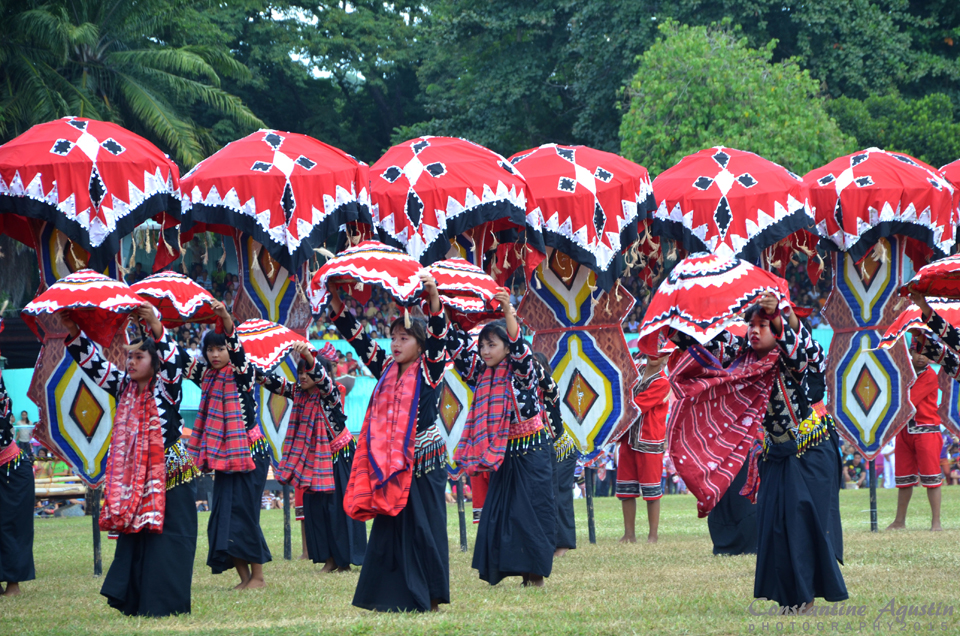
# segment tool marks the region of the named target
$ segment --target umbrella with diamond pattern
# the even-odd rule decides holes
[[[0,231],[32,247],[37,247],[29,227],[30,219],[48,222],[89,254],[88,266],[98,271],[104,270],[120,250],[120,240],[147,219],[165,215],[180,218],[179,171],[175,163],[149,141],[113,123],[75,117],[68,117],[37,125],[0,147]]]
[[[527,249],[522,259],[509,260],[511,270],[522,263],[530,273],[543,258],[544,248],[540,218],[533,198],[521,174],[502,156],[480,145],[461,139],[445,137],[419,137],[392,147],[370,168],[372,212],[373,221],[383,242],[403,250],[425,266],[444,259],[451,246],[450,242],[459,238],[467,246],[468,260],[480,265],[482,257],[500,244],[515,243],[524,237]],[[502,275],[507,257],[502,252],[496,260],[501,264],[498,269]]]
[[[758,264],[762,251],[795,232],[812,224],[813,217],[801,178],[782,167],[753,153],[722,147],[713,147],[688,156],[658,176],[653,182],[653,190],[660,207],[654,212],[653,234],[673,239],[688,252],[708,251],[726,257],[736,257]]]
[[[182,242],[186,242],[196,233],[206,231],[232,236],[236,230],[248,234],[265,247],[273,258],[289,272],[296,272],[328,238],[346,223],[360,220],[369,223],[367,165],[344,152],[305,135],[272,130],[261,130],[242,139],[232,142],[200,163],[182,179],[184,213],[181,225]]]

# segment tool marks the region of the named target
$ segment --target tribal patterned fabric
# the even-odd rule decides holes
[[[129,287],[133,292],[142,297],[156,307],[163,323],[173,325],[186,322],[195,323],[213,323],[219,321],[212,309],[212,304],[215,300],[209,292],[185,275],[170,271],[161,271],[134,283]]]
[[[951,300],[960,299],[960,254],[937,260],[919,269],[914,277],[904,286],[900,288],[900,295],[909,296],[911,292],[916,291],[930,298],[927,300],[934,300],[938,298],[945,300]]]
[[[149,141],[113,123],[75,117],[66,117],[35,126],[0,148],[0,216],[13,215],[47,222],[62,232],[90,255],[89,267],[102,272],[120,251],[120,240],[149,218],[164,215],[180,219],[180,185],[179,170],[174,162]],[[31,240],[30,247],[39,248]]]

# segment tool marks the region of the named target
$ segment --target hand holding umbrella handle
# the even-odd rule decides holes
[[[309,344],[304,341],[298,341],[293,343],[292,350],[298,354],[305,362],[306,368],[311,369],[313,368],[315,362],[313,352]]]
[[[234,328],[234,323],[232,318],[225,306],[221,301],[215,300],[211,302],[211,307],[216,315],[221,319],[224,329],[224,333],[228,336],[232,335]]]
[[[435,278],[423,270],[419,275],[420,280],[423,282],[424,291],[427,295],[429,300],[430,310],[432,314],[436,314],[440,312],[441,304],[439,293]]]
[[[328,300],[330,309],[333,315],[338,315],[341,311],[343,305],[341,296],[340,295],[340,287],[338,283],[332,280],[328,280],[326,284],[329,295],[329,300]]]
[[[513,339],[517,339],[519,332],[519,325],[517,321],[515,311],[509,299],[509,292],[502,288],[494,297],[495,301],[499,302],[505,319],[508,336]]]
[[[163,333],[163,328],[161,323],[153,306],[148,302],[144,301],[139,308],[131,312],[131,319],[138,320],[145,322],[152,332],[154,339],[159,339]]]
[[[922,318],[925,323],[929,320],[932,315],[933,311],[926,299],[924,295],[917,291],[910,289],[910,295],[912,302],[920,308],[922,313]]]
[[[76,338],[80,331],[79,327],[69,314],[65,310],[58,313],[62,326],[69,332],[71,338]]]
[[[775,334],[779,335],[782,331],[783,326],[780,314],[779,305],[779,300],[776,294],[772,292],[765,292],[759,301],[761,312],[761,317],[769,321],[771,329]]]

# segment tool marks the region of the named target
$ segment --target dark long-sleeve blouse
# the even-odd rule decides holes
[[[2,375],[0,375],[0,450],[10,445],[14,440],[14,431],[13,424],[8,420],[12,409],[12,402],[6,391]]]
[[[577,445],[570,433],[566,431],[562,418],[560,407],[560,400],[559,387],[550,375],[537,365],[539,393],[553,437],[556,461],[562,461],[577,451]]]
[[[447,336],[447,322],[443,311],[437,314],[427,313],[427,335],[424,351],[420,358],[422,374],[416,424],[415,463],[415,476],[420,476],[434,469],[443,467],[446,455],[445,444],[437,428],[440,401],[443,388],[446,357],[445,340]],[[340,313],[333,317],[333,321],[342,337],[349,342],[373,376],[379,380],[392,359],[364,330],[352,313],[341,309]]]
[[[914,346],[918,351],[935,363],[940,365],[945,372],[960,382],[960,332],[934,310],[927,323],[936,336],[935,338],[925,337],[916,339]]]
[[[779,443],[800,437],[799,423],[811,416],[813,405],[823,399],[825,388],[824,376],[826,361],[823,349],[801,323],[798,331],[794,332],[784,319],[782,331],[776,340],[780,353],[777,369],[778,381],[774,383],[763,424],[768,442]],[[703,347],[726,367],[750,350],[748,340],[724,331],[719,336]],[[679,332],[672,338],[684,350],[698,344],[693,338]]]
[[[524,339],[518,333],[516,338],[510,338],[508,345],[509,351],[506,359],[511,366],[511,380],[513,392],[519,412],[512,408],[511,424],[515,424],[518,418],[525,420],[535,417],[542,411],[538,394],[540,375],[537,370],[531,349]],[[475,388],[487,367],[479,354],[477,340],[453,325],[449,330],[446,343],[449,354],[454,361],[455,368],[464,380],[471,388]],[[559,412],[559,396],[557,396],[557,407]]]
[[[153,388],[158,414],[163,432],[168,489],[189,481],[199,474],[189,457],[181,441],[183,419],[180,413],[183,374],[180,350],[173,342],[165,328],[160,337],[155,340],[160,366]],[[103,356],[100,348],[81,332],[78,336],[66,341],[67,350],[84,373],[116,399],[120,397],[127,384],[132,381],[126,373]]]
[[[315,360],[312,368],[307,370],[307,374],[316,382],[316,389],[319,393],[321,404],[335,435],[341,433],[346,425],[346,417],[342,407],[340,391],[335,381],[331,378],[322,364]],[[291,400],[296,398],[297,393],[301,390],[296,382],[290,381],[278,373],[268,372],[259,376],[259,381],[268,391]]]

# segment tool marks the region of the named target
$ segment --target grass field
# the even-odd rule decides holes
[[[618,501],[608,498],[596,500],[597,545],[588,544],[585,502],[577,501],[578,549],[557,560],[545,590],[521,589],[518,580],[510,579],[493,588],[480,581],[470,566],[475,526],[469,528],[470,552],[459,552],[456,506],[448,506],[452,603],[431,615],[388,615],[358,610],[350,605],[358,573],[319,575],[319,567],[304,561],[282,560],[282,511],[263,512],[262,523],[275,560],[265,567],[268,589],[260,591],[233,592],[234,575],[212,576],[206,566],[206,514],[200,514],[201,529],[193,585],[193,614],[161,619],[126,618],[108,607],[98,592],[102,580],[92,575],[90,518],[37,520],[35,548],[37,580],[24,584],[22,597],[0,600],[0,635],[46,634],[97,635],[175,633],[231,635],[250,634],[561,634],[922,633],[960,634],[960,600],[955,600],[960,559],[960,487],[946,487],[943,499],[943,533],[929,533],[929,509],[923,492],[915,492],[907,525],[913,529],[897,533],[869,533],[868,491],[841,491],[846,564],[842,569],[852,599],[847,604],[865,607],[864,617],[837,616],[819,619],[762,617],[751,615],[754,557],[713,557],[705,520],[697,519],[692,496],[664,497],[659,544],[618,545],[622,527]],[[910,617],[899,625],[886,613],[881,624],[875,622],[892,598],[899,605],[957,604],[953,617]],[[894,490],[880,490],[878,507],[881,530],[892,520],[897,499]],[[104,538],[104,572],[112,559],[113,544]],[[638,516],[638,536],[646,522],[642,504]],[[294,554],[299,555],[299,530],[294,528]],[[771,604],[757,603],[753,607],[768,610]]]

